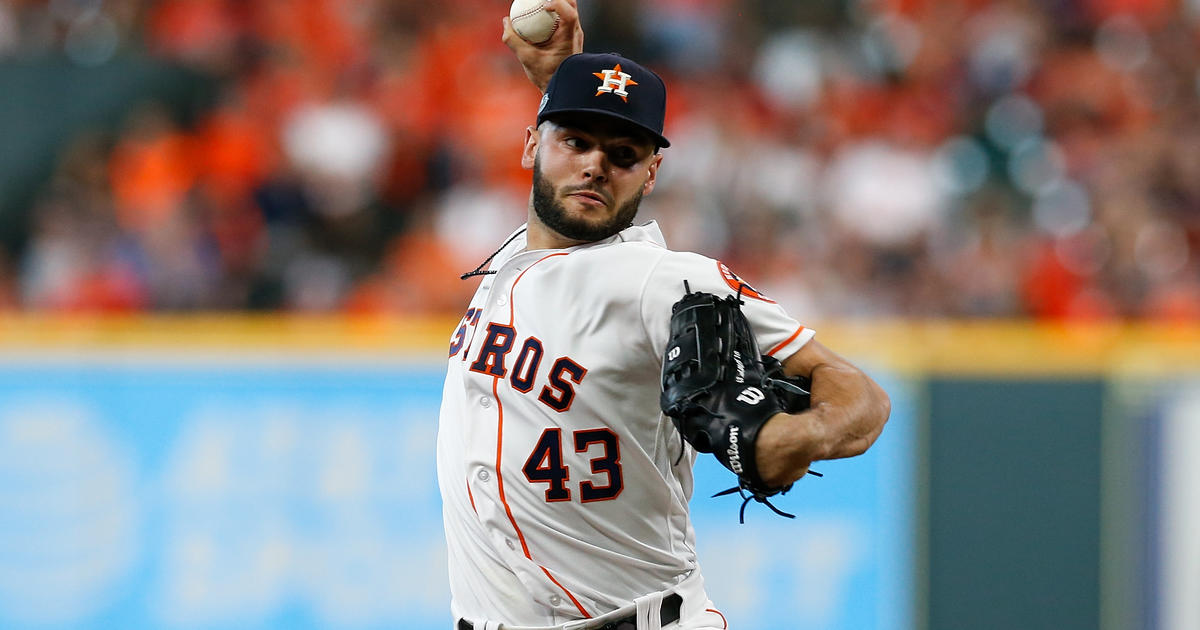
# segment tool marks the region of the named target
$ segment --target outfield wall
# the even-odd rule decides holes
[[[447,628],[447,596],[433,449],[444,352],[454,322],[429,320],[215,317],[176,318],[0,318],[0,626],[7,628]],[[824,479],[806,479],[779,502],[795,522],[750,509],[746,526],[737,525],[737,500],[707,498],[730,484],[728,472],[702,457],[692,506],[712,596],[735,628],[903,629],[912,628],[1098,628],[1107,619],[1138,619],[1157,624],[1107,627],[1183,630],[1171,614],[1177,578],[1159,559],[1192,552],[1188,536],[1166,536],[1197,513],[1183,482],[1191,473],[1183,456],[1160,476],[1128,453],[1158,453],[1157,436],[1196,427],[1195,405],[1169,402],[1196,391],[1197,333],[1192,329],[1039,328],[1016,324],[882,324],[817,328],[823,340],[864,365],[893,396],[893,418],[879,443],[864,458],[820,464]],[[1112,436],[1133,432],[1144,449],[1113,449]],[[1170,392],[1156,385],[1161,374],[1173,374]],[[1148,408],[1165,420],[1138,422]],[[1156,478],[1175,481],[1149,493]],[[1142,499],[1148,493],[1179,509]]]

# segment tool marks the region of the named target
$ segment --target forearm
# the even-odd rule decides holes
[[[804,475],[813,461],[851,457],[864,453],[879,436],[890,413],[890,400],[880,386],[865,373],[820,346],[784,363],[788,373],[805,375],[811,379],[811,408],[803,412],[778,414],[764,426],[758,440],[757,463],[764,479],[776,486],[786,485]]]
[[[809,453],[813,455],[810,461],[852,457],[864,453],[879,436],[890,413],[890,400],[882,388],[863,372],[847,366],[821,365],[812,372],[812,407],[799,415],[794,422],[811,424],[809,443],[798,445],[802,455]]]

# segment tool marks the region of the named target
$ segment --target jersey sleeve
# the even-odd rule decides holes
[[[706,292],[722,297],[739,293],[739,286],[744,304],[742,308],[756,336],[761,353],[783,361],[796,352],[815,335],[815,331],[802,325],[786,313],[783,308],[742,280],[720,261],[696,254],[671,251],[661,259],[649,275],[641,297],[641,315],[655,352],[660,356],[668,341],[672,305],[686,293],[684,280],[692,292]]]

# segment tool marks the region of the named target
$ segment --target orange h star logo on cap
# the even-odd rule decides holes
[[[596,77],[602,79],[602,83],[595,96],[608,92],[613,93],[621,97],[623,101],[627,102],[628,93],[625,89],[629,86],[638,85],[631,77],[628,73],[622,72],[620,64],[616,64],[614,68],[605,70],[592,74]]]

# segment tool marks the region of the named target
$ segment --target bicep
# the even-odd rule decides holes
[[[798,350],[783,361],[784,372],[790,376],[802,376],[810,379],[814,371],[820,366],[847,368],[854,368],[849,362],[813,338],[808,341]]]

